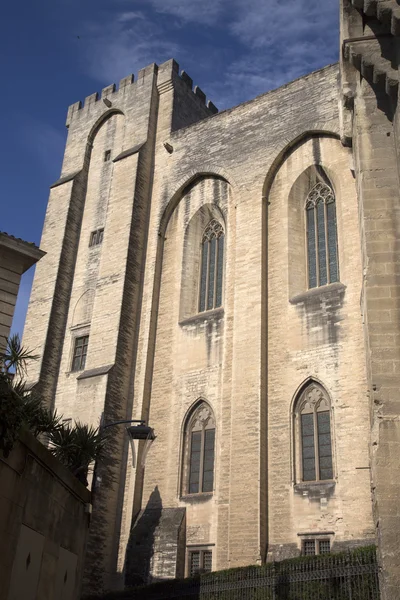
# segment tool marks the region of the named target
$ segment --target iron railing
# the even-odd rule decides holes
[[[367,547],[345,553],[301,558],[268,564],[260,567],[255,566],[233,569],[205,574],[190,579],[166,581],[125,591],[116,595],[106,595],[103,599],[128,600],[274,600],[379,600],[380,596],[379,590],[378,571],[375,548]]]

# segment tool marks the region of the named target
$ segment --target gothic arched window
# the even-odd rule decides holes
[[[311,382],[302,392],[296,404],[295,412],[296,432],[296,445],[299,457],[298,467],[301,475],[300,479],[305,482],[329,480],[333,479],[333,468],[331,426],[331,407],[329,397],[320,385]]]
[[[190,416],[185,428],[183,475],[183,493],[192,494],[208,492],[212,492],[214,487],[214,466],[215,444],[215,422],[212,411],[207,403],[201,402]]]
[[[320,182],[315,185],[308,194],[306,202],[307,259],[308,275],[308,287],[313,288],[339,281],[337,242],[335,197],[333,190],[327,184]]]
[[[203,312],[209,310],[220,307],[222,303],[223,272],[224,254],[224,231],[222,226],[217,220],[212,219],[205,229],[202,240],[202,249],[200,279],[199,306],[199,312]]]

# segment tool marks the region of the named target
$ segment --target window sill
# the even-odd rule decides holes
[[[90,322],[86,322],[86,323],[77,324],[70,327],[70,331],[74,332],[75,331],[86,330],[86,328],[89,332],[90,328]]]
[[[193,316],[182,319],[178,324],[183,327],[190,325],[194,325],[199,324],[205,322],[209,320],[215,320],[223,318],[224,314],[224,310],[223,306],[218,308],[214,309],[200,313]]]
[[[213,497],[213,492],[203,492],[201,493],[191,494],[187,494],[180,496],[180,500],[184,502],[192,503],[196,503],[205,502]]]
[[[73,376],[77,377],[83,373],[84,373],[84,369],[79,369],[75,370],[70,370],[65,372],[65,375],[68,377]]]
[[[335,480],[324,480],[326,481],[299,482],[294,484],[294,493],[305,496],[306,495],[312,498],[319,498],[333,495],[335,490],[336,482]]]
[[[290,303],[295,305],[306,301],[313,298],[320,298],[324,296],[339,294],[343,294],[346,289],[346,285],[340,282],[336,282],[327,285],[314,288],[308,290],[292,297],[289,300]]]

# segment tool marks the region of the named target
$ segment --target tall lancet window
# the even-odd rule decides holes
[[[202,255],[200,277],[199,312],[209,310],[220,307],[222,303],[223,273],[224,255],[224,231],[222,226],[217,220],[213,219],[207,226],[204,232],[202,240]]]
[[[183,478],[182,492],[189,494],[208,493],[213,492],[214,486],[214,467],[215,445],[215,420],[211,409],[206,402],[201,401],[191,414],[185,426],[184,441]]]
[[[296,439],[296,451],[301,460],[298,465],[300,476],[296,478],[305,482],[312,481],[333,480],[332,437],[331,430],[331,405],[328,395],[321,386],[315,383],[311,383],[304,390],[295,404],[295,422],[297,423],[295,433]]]
[[[339,276],[337,242],[335,197],[332,188],[324,183],[320,182],[314,186],[307,196],[306,205],[307,258],[308,276],[308,287],[313,288],[339,281]]]

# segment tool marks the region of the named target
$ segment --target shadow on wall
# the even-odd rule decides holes
[[[125,587],[131,587],[146,584],[151,582],[151,567],[154,550],[155,533],[160,521],[163,507],[160,492],[157,485],[151,494],[145,509],[141,510],[131,529],[130,536],[126,552],[125,567]]]

